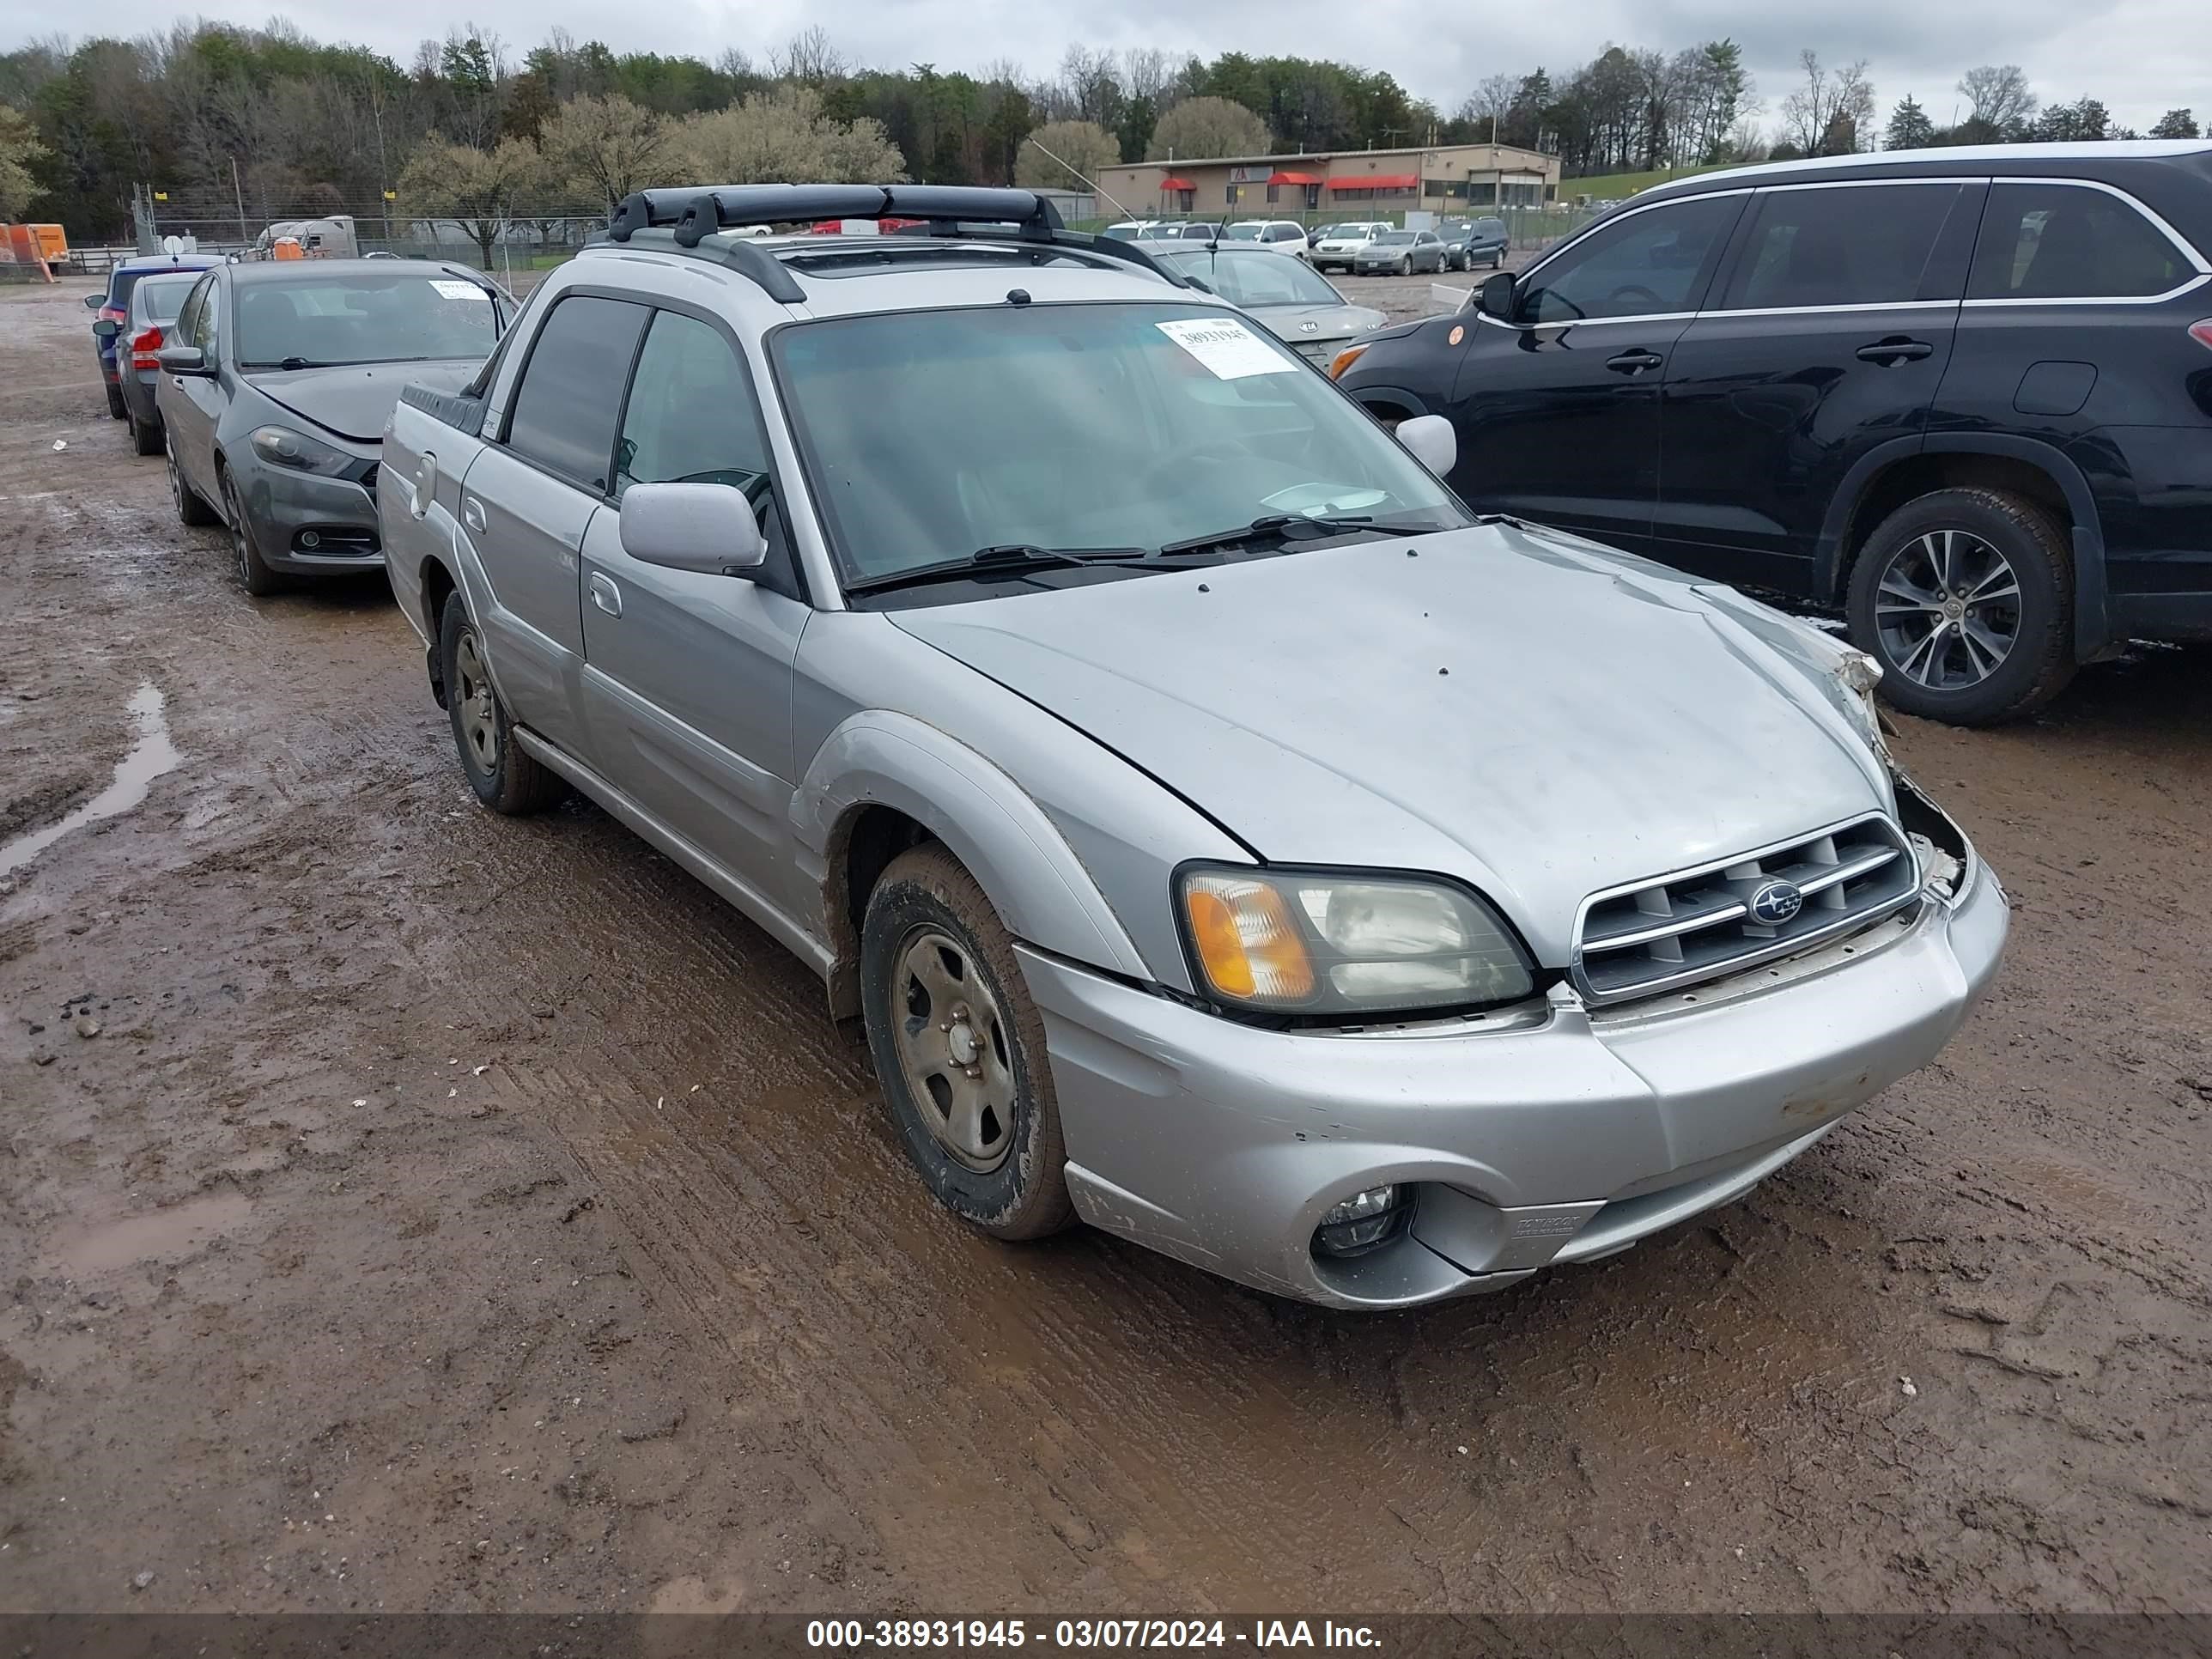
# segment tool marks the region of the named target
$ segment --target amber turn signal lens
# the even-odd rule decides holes
[[[1204,875],[1191,878],[1184,891],[1191,939],[1207,981],[1218,994],[1241,1000],[1294,1003],[1313,996],[1316,978],[1310,956],[1279,892],[1270,884],[1226,876]]]
[[[1328,373],[1333,380],[1340,378],[1370,348],[1365,343],[1351,346],[1337,354],[1331,362]]]

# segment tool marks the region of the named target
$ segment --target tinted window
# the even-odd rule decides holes
[[[770,468],[750,381],[726,338],[705,323],[673,313],[656,313],[634,374],[617,453],[617,495],[635,483],[690,482],[726,484],[757,496]]]
[[[1593,232],[1565,253],[1543,265],[1523,295],[1518,319],[1524,322],[1560,322],[1674,313],[1694,309],[1708,263],[1741,213],[1741,198],[1729,196],[1701,198],[1640,211]]]
[[[648,313],[641,306],[592,297],[571,297],[556,303],[537,337],[514,398],[506,441],[515,452],[596,493],[606,493],[618,410],[617,391],[626,378]]]
[[[1730,310],[1905,302],[1923,297],[1923,279],[1947,216],[1960,194],[1958,185],[1898,185],[1778,191],[1755,198],[1753,225],[1721,305]]]
[[[199,291],[198,308],[193,319],[188,343],[200,349],[210,364],[216,361],[220,331],[219,326],[224,296],[221,285],[210,278]]]
[[[293,275],[240,283],[237,301],[237,356],[245,367],[275,367],[294,359],[314,366],[483,357],[496,342],[500,316],[489,289],[464,278],[402,269],[370,275]]]
[[[193,343],[198,327],[200,309],[205,303],[213,286],[213,280],[210,278],[199,281],[188,295],[177,319],[175,343],[187,344]]]
[[[1984,215],[1968,289],[1968,298],[2041,299],[2143,296],[2161,294],[2190,279],[2195,273],[2172,243],[2130,204],[2103,191],[2077,185],[2001,184],[1992,186]]]
[[[198,272],[174,276],[154,276],[142,280],[134,291],[134,313],[149,323],[165,327],[179,317],[184,303],[199,281]]]

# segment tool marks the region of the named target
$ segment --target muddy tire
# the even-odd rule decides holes
[[[130,434],[136,453],[143,458],[164,454],[166,447],[163,428],[142,422],[132,415],[128,416]]]
[[[568,791],[565,781],[526,753],[514,740],[511,720],[490,681],[480,637],[459,593],[449,595],[441,622],[439,650],[447,706],[459,756],[470,784],[482,805],[505,816],[527,815],[558,804]]]
[[[890,1115],[910,1158],[939,1201],[981,1231],[1006,1241],[1036,1238],[1065,1228],[1075,1218],[1064,1177],[1065,1148],[1047,1055],[1043,1026],[1015,960],[1011,937],[975,878],[943,847],[932,844],[905,852],[888,866],[868,898],[861,939],[861,1001],[871,1051]]]
[[[128,410],[122,393],[118,386],[111,384],[106,386],[108,412],[112,419],[121,420],[128,419]]]
[[[1854,564],[1847,600],[1850,637],[1883,664],[1882,696],[1908,714],[1963,726],[1990,725],[2022,717],[2053,698],[2073,677],[2073,573],[2069,538],[2045,511],[2022,496],[1981,487],[1934,491],[1906,503],[1877,526]]]
[[[287,584],[283,576],[264,561],[228,472],[221,473],[222,514],[229,532],[235,574],[244,592],[258,599],[282,592]]]
[[[220,522],[220,515],[192,489],[182,472],[164,433],[164,450],[167,456],[167,473],[179,523],[189,527],[209,527]]]

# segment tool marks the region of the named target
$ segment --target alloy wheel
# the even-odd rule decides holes
[[[942,929],[925,925],[910,931],[896,954],[890,998],[894,1045],[908,1089],[926,1126],[947,1155],[970,1170],[988,1174],[1005,1162],[1012,1149],[1016,1088],[1006,1021],[969,950]]]
[[[1903,676],[1931,690],[1959,690],[1983,683],[2002,665],[2019,640],[2021,595],[2018,576],[2002,553],[1986,539],[1965,530],[1934,530],[1917,537],[1893,552],[1876,586],[1875,622],[1884,656]]]
[[[449,694],[456,697],[462,736],[479,771],[488,776],[496,771],[499,757],[499,731],[494,707],[494,695],[472,629],[460,631],[454,650],[454,685]]]

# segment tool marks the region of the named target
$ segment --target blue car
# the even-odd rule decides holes
[[[95,321],[116,324],[118,328],[102,331],[95,327],[94,344],[111,416],[117,420],[127,419],[129,412],[123,394],[116,351],[118,330],[128,319],[130,294],[140,278],[155,273],[199,270],[224,262],[222,256],[192,254],[149,256],[122,262],[112,268],[106,290],[84,296],[84,306],[96,313]]]

